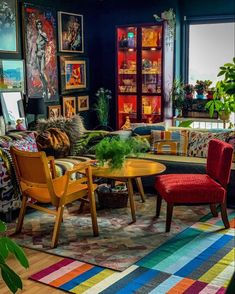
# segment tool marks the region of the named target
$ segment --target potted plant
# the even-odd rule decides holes
[[[183,87],[185,94],[185,98],[189,99],[193,99],[194,91],[194,86],[191,84],[185,84]]]
[[[99,88],[96,94],[97,98],[97,102],[94,105],[94,109],[97,113],[97,117],[100,125],[106,127],[108,126],[109,114],[109,102],[112,97],[111,95],[111,91],[102,87],[100,88]]]
[[[231,112],[235,112],[235,59],[234,57],[232,63],[227,63],[220,67],[220,71],[217,76],[224,76],[223,80],[219,81],[216,83],[215,92],[211,101],[208,101],[205,107],[209,112],[211,118],[216,110],[219,114],[220,118],[221,119],[225,121],[229,119]]]
[[[215,91],[215,87],[209,87],[207,91],[207,95],[206,96],[208,100],[214,99],[213,98]]]
[[[201,99],[205,98],[204,97],[205,92],[207,91],[209,87],[212,83],[212,81],[208,80],[203,81],[201,80],[197,80],[195,85],[194,88],[197,93],[197,94],[196,98]]]
[[[176,109],[178,113],[178,116],[182,116],[182,110],[184,106],[185,99],[184,88],[183,82],[178,79],[175,79],[173,82],[172,89],[171,87],[170,93],[170,97],[173,103],[174,110],[175,109]]]
[[[96,147],[95,153],[97,161],[100,166],[104,166],[106,162],[110,168],[113,169],[121,168],[122,167],[126,157],[132,155],[136,156],[140,152],[144,152],[148,147],[149,149],[149,143],[148,145],[147,141],[142,140],[138,140],[134,138],[130,138],[125,140],[118,137],[115,137],[111,138],[105,138],[98,143]]]
[[[0,264],[1,274],[2,278],[12,293],[16,293],[18,289],[22,289],[23,287],[22,282],[19,276],[7,265],[6,261],[9,255],[9,253],[13,254],[19,262],[24,268],[28,268],[29,264],[27,259],[23,251],[16,243],[6,236],[6,232],[7,228],[5,223],[0,220]]]

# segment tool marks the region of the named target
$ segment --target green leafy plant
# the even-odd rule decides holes
[[[97,144],[95,152],[96,156],[96,158],[98,161],[100,166],[102,166],[107,162],[110,168],[113,169],[121,168],[122,167],[126,157],[129,156],[136,156],[141,152],[143,152],[145,148],[149,148],[149,145],[144,141],[137,140],[134,138],[127,139],[125,140],[118,138],[114,137],[116,138],[104,138],[101,142]]]
[[[99,88],[96,94],[97,98],[97,102],[94,105],[94,109],[97,113],[98,120],[100,125],[105,126],[109,125],[108,124],[109,114],[109,102],[112,97],[111,95],[111,91],[107,89],[105,89],[101,87],[102,88]]]
[[[194,92],[194,86],[191,84],[185,84],[183,87],[185,94],[193,94]]]
[[[7,264],[6,261],[9,255],[9,253],[12,253],[24,268],[28,268],[29,264],[24,252],[16,243],[6,236],[6,232],[7,228],[5,223],[0,220],[0,262],[1,274],[2,278],[12,293],[16,293],[18,289],[22,289],[23,287],[21,279]]]
[[[220,114],[224,113],[228,115],[232,112],[235,112],[235,59],[234,57],[232,63],[227,63],[220,67],[220,71],[217,76],[224,76],[224,79],[216,83],[215,91],[213,95],[213,99],[212,100],[207,102],[208,103],[204,106],[209,112],[211,118],[216,110],[219,114]]]
[[[187,127],[191,128],[191,124],[193,123],[193,120],[186,120],[188,121],[183,121],[177,126],[180,127]]]
[[[207,91],[209,87],[212,83],[212,81],[208,80],[203,81],[201,80],[197,80],[195,86],[194,85],[195,92],[196,90],[198,94],[203,94]]]
[[[182,81],[178,79],[175,79],[173,82],[172,89],[171,87],[170,93],[170,97],[173,103],[173,107],[176,109],[181,110],[183,109],[185,100],[184,85]]]

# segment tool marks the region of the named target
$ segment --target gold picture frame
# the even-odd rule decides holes
[[[72,96],[68,97],[63,97],[63,116],[67,118],[70,118],[74,116],[75,114],[76,116],[76,98]]]
[[[78,96],[77,99],[78,111],[84,111],[89,110],[89,96],[87,95],[83,96]]]
[[[61,105],[52,105],[48,106],[48,118],[57,118],[61,116]]]

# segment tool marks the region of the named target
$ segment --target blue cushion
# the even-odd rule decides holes
[[[156,130],[163,131],[165,130],[165,126],[161,125],[152,125],[154,126],[149,125],[148,126],[144,126],[136,127],[133,131],[134,134],[139,135],[150,135],[152,130]]]

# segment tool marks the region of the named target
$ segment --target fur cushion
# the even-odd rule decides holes
[[[57,128],[63,131],[68,135],[71,145],[75,143],[83,134],[86,130],[84,126],[82,118],[78,115],[75,116],[71,118],[66,118],[61,116],[57,118],[42,119],[38,120],[36,128],[37,132],[40,133],[45,131],[50,128]]]
[[[45,152],[47,156],[54,156],[55,158],[59,158],[68,156],[70,147],[70,143],[67,134],[63,131],[59,129],[55,128],[50,128],[45,131],[39,134],[36,138],[37,145],[39,151],[43,151]]]

